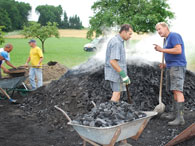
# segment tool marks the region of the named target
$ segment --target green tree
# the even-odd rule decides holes
[[[66,29],[69,28],[69,23],[67,14],[64,10],[64,18],[61,24],[61,28],[62,28]]]
[[[30,4],[22,2],[16,2],[16,5],[19,12],[19,20],[20,20],[18,29],[22,29],[24,25],[26,25],[28,22],[28,17],[30,13],[31,9],[31,8]]]
[[[61,24],[61,17],[63,13],[63,11],[61,5],[57,6],[57,7],[49,5],[42,5],[37,7],[36,8],[36,12],[40,14],[38,21],[40,24],[44,26],[45,24],[46,26],[48,22],[54,22],[58,23],[59,27]]]
[[[11,30],[12,26],[11,21],[7,12],[7,11],[1,8],[0,9],[0,26],[4,26],[4,28],[2,28],[2,30],[7,31]]]
[[[59,38],[59,34],[57,26],[57,23],[53,22],[55,23],[48,22],[46,26],[41,26],[41,24],[40,23],[32,22],[27,26],[24,26],[24,28],[22,32],[21,33],[27,38],[37,38],[41,41],[42,45],[43,54],[45,51],[44,44],[46,40],[47,39],[54,36],[54,37]]]
[[[21,2],[17,2],[14,0],[0,0],[0,5],[1,13],[3,9],[4,11],[3,13],[7,15],[4,17],[7,17],[8,16],[11,22],[10,24],[8,19],[6,19],[6,22],[9,22],[5,24],[4,23],[6,31],[14,30],[19,29],[21,29],[26,22],[27,22],[27,18],[31,9],[31,6],[29,4]],[[0,14],[1,16],[4,14]],[[10,26],[11,23],[11,28]],[[5,12],[6,10],[6,13]]]
[[[87,34],[87,38],[92,38],[94,31],[98,37],[102,32],[102,28],[107,27],[112,27],[117,25],[121,25],[125,23],[131,24],[133,28],[134,31],[139,33],[142,32],[153,32],[155,31],[155,27],[154,27],[156,23],[163,21],[167,22],[168,20],[173,18],[174,16],[173,12],[170,11],[170,8],[168,4],[167,5],[167,0],[99,0],[93,4],[92,9],[93,10],[95,15],[90,19],[90,28]]]
[[[82,23],[79,17],[80,16],[75,15],[74,16],[69,18],[69,28],[76,29],[82,29],[83,28]]]
[[[5,41],[3,35],[4,37],[4,34],[2,30],[4,26],[0,26],[0,45],[4,43]]]

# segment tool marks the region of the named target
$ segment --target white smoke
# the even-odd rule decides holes
[[[187,1],[182,0],[178,1],[179,0],[170,0],[167,2],[169,2],[171,9],[175,14],[175,19],[171,21],[171,25],[170,30],[178,33],[181,34],[185,44],[186,54],[187,59],[188,63],[188,69],[193,69],[191,70],[195,71],[195,65],[192,64],[192,59],[195,58],[195,43],[194,38],[195,31],[194,27],[195,25],[195,21],[193,16],[195,13],[194,4],[194,0],[185,0]],[[154,51],[154,45],[152,44],[157,44],[161,46],[163,46],[163,38],[162,38],[156,33],[153,34],[148,34],[148,36],[144,38],[143,38],[136,43],[134,43],[134,36],[132,36],[132,40],[126,42],[127,54],[127,59],[129,63],[133,62],[139,65],[143,63],[152,64],[150,63],[156,61],[161,62],[162,58],[162,53]],[[104,37],[106,37],[106,39],[94,57],[94,58],[98,60],[103,64],[105,60],[105,57],[107,45],[108,41],[115,35],[118,33],[119,27],[117,26],[109,29],[108,28],[104,28]]]

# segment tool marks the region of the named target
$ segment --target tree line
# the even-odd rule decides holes
[[[15,30],[22,29],[24,25],[28,22],[28,17],[30,13],[31,9],[31,7],[28,3],[13,1],[15,0],[0,0],[0,26],[5,26],[1,29],[5,31],[10,31]]]
[[[44,26],[49,22],[56,22],[58,24],[58,28],[69,29],[81,29],[83,28],[82,23],[79,17],[80,16],[75,15],[71,17],[68,18],[66,11],[63,12],[61,5],[57,6],[57,7],[49,5],[41,5],[36,8],[36,12],[39,13],[40,17],[39,15],[38,23],[39,23]],[[63,19],[60,18],[64,17],[63,18]]]
[[[14,0],[0,0],[0,26],[5,26],[1,29],[4,31],[10,31],[23,29],[24,26],[27,25],[28,21],[28,17],[30,13],[32,8],[30,5],[30,4],[22,2],[18,2]],[[80,16],[75,15],[71,17],[68,18],[67,14],[66,13],[62,8],[61,5],[57,6],[57,7],[49,5],[42,5],[36,7],[36,11],[39,15],[38,22],[39,23],[43,26],[46,26],[48,22],[54,23],[54,22],[58,24],[57,27],[67,29],[67,28],[74,29],[81,29],[83,28],[82,23],[79,17]]]
[[[169,22],[169,20],[174,18],[174,13],[170,11],[170,8],[166,0],[99,0],[93,3],[91,8],[94,12],[94,16],[90,18],[90,25],[89,30],[87,34],[87,38],[92,38],[94,34],[97,36],[101,35],[103,32],[103,28],[109,27],[113,27],[127,23],[132,25],[134,31],[138,33],[149,32],[155,32],[155,24],[162,21]],[[3,31],[9,31],[23,28],[23,34],[27,37],[36,37],[42,42],[42,46],[44,50],[44,43],[47,38],[53,36],[57,37],[59,36],[57,28],[64,28],[79,29],[83,28],[82,23],[79,16],[75,15],[69,18],[66,13],[62,8],[61,5],[57,6],[45,5],[37,6],[36,11],[39,15],[38,23],[28,23],[28,17],[31,11],[31,7],[28,3],[18,2],[14,0],[0,0],[0,44],[4,41],[3,36]],[[51,29],[49,33],[46,32]]]

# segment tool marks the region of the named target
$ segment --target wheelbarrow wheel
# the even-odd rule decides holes
[[[24,90],[17,91],[19,92],[17,93],[23,97],[27,96],[28,94],[28,90],[24,89]]]

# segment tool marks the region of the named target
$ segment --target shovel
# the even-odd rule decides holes
[[[128,98],[128,103],[131,104],[132,104],[132,99],[131,101],[130,93],[128,87],[128,85],[126,85],[126,89]]]
[[[158,112],[158,114],[162,114],[164,112],[165,108],[165,104],[163,103],[162,102],[162,89],[163,75],[163,70],[164,70],[162,67],[161,72],[160,84],[159,99],[159,104],[155,107],[154,111]],[[162,55],[162,65],[164,65],[164,52]]]
[[[0,87],[1,92],[8,98],[10,102],[14,104],[18,104],[18,102],[14,99],[11,98],[6,92],[7,91],[5,91],[1,88]]]

